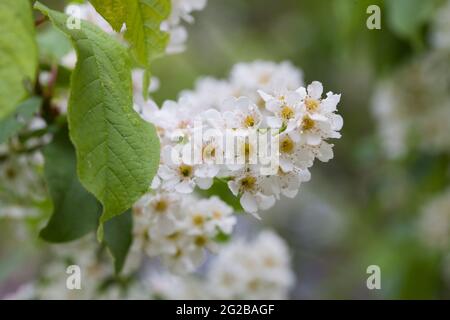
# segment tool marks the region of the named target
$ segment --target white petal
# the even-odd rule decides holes
[[[315,146],[320,144],[322,140],[320,136],[321,135],[315,134],[306,134],[305,136],[306,140],[306,143],[309,145]]]
[[[328,121],[329,119],[325,116],[319,113],[314,113],[310,115],[310,118],[315,121]]]
[[[324,142],[325,143],[322,143],[319,150],[318,159],[323,162],[327,162],[331,159],[333,158],[334,154],[333,155],[332,145]]]
[[[279,162],[281,167],[284,173],[289,172],[293,170],[293,165],[291,161],[289,161],[286,159],[281,158]]]
[[[305,99],[306,95],[307,97],[307,92],[305,88],[303,87],[301,87],[297,89],[296,92],[299,93],[300,97],[302,100]]]
[[[239,97],[236,102],[235,108],[236,108],[240,110],[246,110],[252,105],[252,101],[247,97]]]
[[[289,198],[295,198],[298,193],[299,189],[284,189],[282,192],[283,195]]]
[[[229,181],[228,184],[228,186],[231,192],[232,192],[236,197],[239,192],[239,184],[237,182],[233,181]]]
[[[242,196],[240,200],[240,203],[245,211],[250,213],[254,213],[257,212],[258,208],[257,202],[255,198],[251,193],[247,192],[245,192]]]
[[[307,90],[309,95],[312,99],[316,99],[316,100],[320,99],[323,92],[323,87],[321,83],[317,81],[313,81],[308,87]]]
[[[272,95],[268,94],[261,90],[256,91],[258,92],[258,93],[265,102],[269,102],[267,101],[272,100],[275,98]]]
[[[290,91],[286,96],[286,103],[290,106],[294,106],[302,100],[302,98],[301,94],[295,91]]]
[[[266,210],[272,207],[275,203],[275,198],[272,196],[258,195],[258,203],[260,208],[264,210]]]
[[[190,193],[194,190],[194,183],[190,180],[184,180],[176,185],[175,188],[175,189],[177,192],[185,194]]]
[[[171,179],[175,177],[176,175],[175,171],[171,168],[165,165],[161,165],[159,168],[158,173],[159,177],[160,177],[165,180]]]
[[[153,178],[150,188],[152,189],[156,189],[161,185],[161,181],[159,177],[157,175]]]
[[[282,122],[280,118],[268,116],[266,119],[267,125],[271,128],[281,128],[282,126]]]
[[[336,109],[338,103],[339,103],[341,95],[339,94],[333,94],[330,92],[329,91],[326,98],[322,100],[321,107],[323,111],[323,112],[327,113],[334,112]]]
[[[300,135],[299,131],[295,130],[289,130],[289,133],[288,134],[291,139],[296,143],[297,143],[301,141],[301,133]]]
[[[213,179],[211,178],[198,178],[197,177],[196,182],[199,187],[200,188],[204,190],[208,189],[212,186],[213,182]]]
[[[279,111],[281,106],[281,102],[277,100],[273,99],[275,100],[269,100],[266,104],[266,109],[270,111],[275,113]]]
[[[338,131],[342,129],[343,125],[343,119],[340,115],[332,114],[330,117],[332,130]]]

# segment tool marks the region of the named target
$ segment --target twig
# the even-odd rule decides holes
[[[35,27],[41,26],[40,25],[47,21],[48,17],[47,19],[47,16],[43,15],[39,17],[35,20],[35,23],[34,21]]]

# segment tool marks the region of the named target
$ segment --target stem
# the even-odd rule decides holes
[[[37,18],[34,23],[35,25],[35,27],[37,27],[41,25],[42,24],[47,21],[48,17],[44,15],[41,15],[43,16]]]
[[[41,84],[37,84],[36,92],[43,97],[42,116],[47,123],[49,125],[53,123],[58,114],[56,109],[52,106],[51,102],[54,93],[54,89],[58,75],[58,65],[52,65],[50,72],[50,76],[49,81],[45,89],[42,88]]]

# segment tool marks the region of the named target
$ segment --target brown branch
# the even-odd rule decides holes
[[[40,25],[47,21],[48,17],[44,15],[43,15],[39,17],[35,20],[35,23],[34,21],[35,27],[41,26]]]

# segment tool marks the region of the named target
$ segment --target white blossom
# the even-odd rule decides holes
[[[207,275],[208,282],[207,283],[214,298],[223,299],[283,299],[287,297],[289,289],[294,284],[294,275],[290,268],[290,258],[288,250],[283,240],[271,231],[263,231],[254,240],[247,242],[241,240],[237,240],[227,246],[212,263]]]
[[[432,248],[434,248],[446,251],[450,248],[450,189],[438,195],[427,203],[422,210],[421,216],[419,222],[419,229],[422,240]]]
[[[219,246],[216,242],[216,237],[221,233],[230,235],[236,222],[232,209],[217,197],[206,199],[200,199],[190,196],[179,196],[164,194],[148,195],[141,199],[134,207],[134,241],[132,251],[142,251],[151,257],[159,257],[163,263],[176,273],[186,273],[194,271],[205,259],[205,250],[212,251],[217,251]]]

